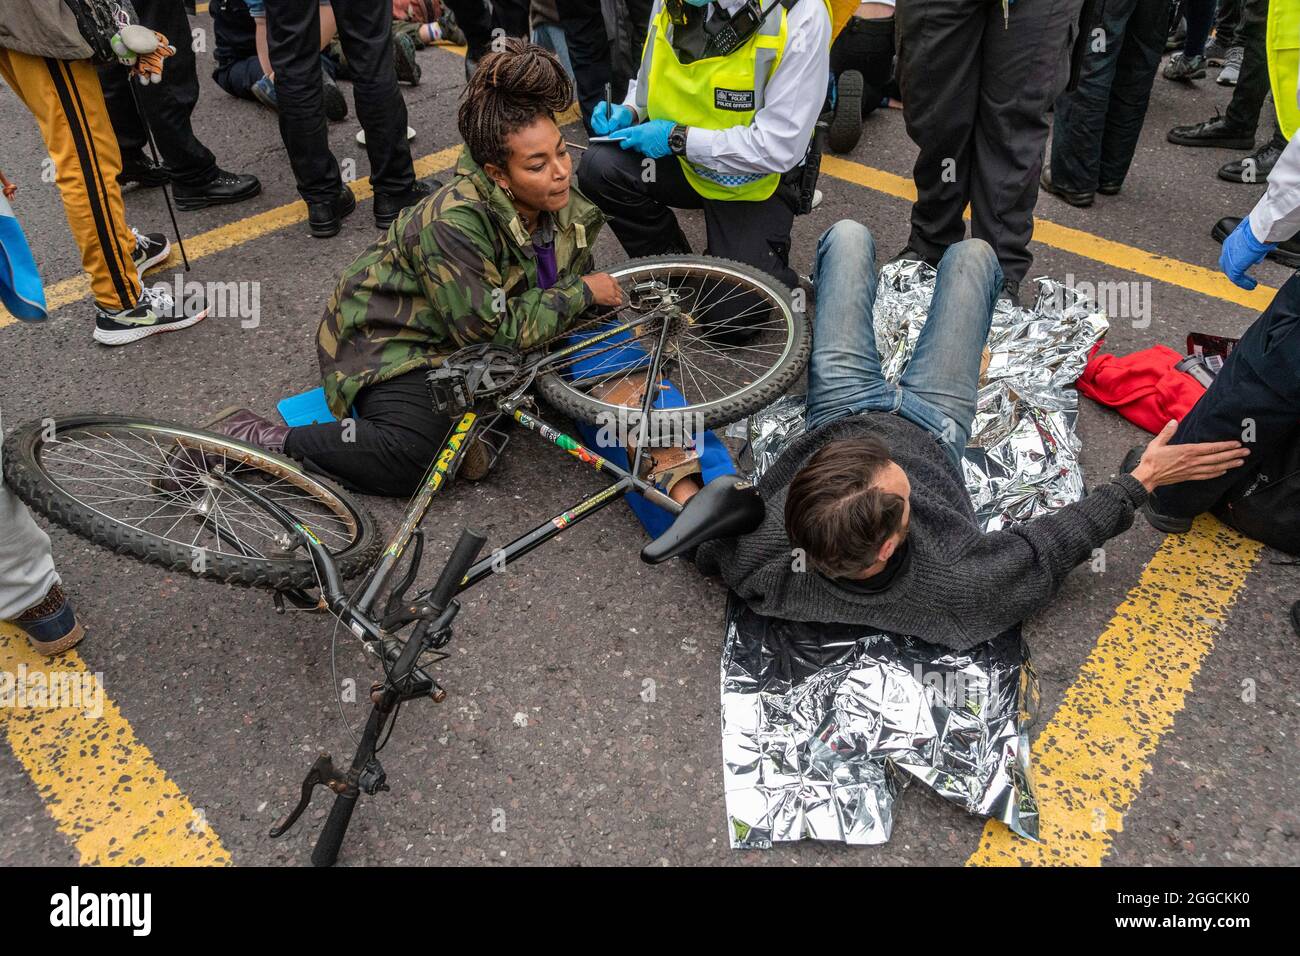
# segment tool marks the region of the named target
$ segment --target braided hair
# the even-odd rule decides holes
[[[572,82],[555,55],[541,47],[517,38],[504,38],[497,50],[484,56],[463,91],[458,114],[459,131],[473,159],[481,166],[491,163],[503,168],[510,155],[505,141],[513,133],[532,124],[538,117],[550,117],[568,108],[574,99]]]

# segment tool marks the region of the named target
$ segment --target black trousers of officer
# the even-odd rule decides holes
[[[280,129],[301,197],[309,203],[335,200],[342,185],[338,162],[329,148],[327,122],[324,111],[319,40],[319,0],[272,0],[266,6],[269,55],[275,75]],[[391,4],[384,0],[333,0],[332,5],[343,51],[354,74],[353,86],[356,113],[365,134],[372,184],[377,195],[400,195],[411,188],[415,178],[407,137],[407,110],[398,86],[391,39]]]
[[[1070,56],[1084,0],[1022,0],[1010,6],[1009,26],[1004,28],[1002,4],[996,0],[908,0],[898,6],[900,80],[907,131],[919,150],[913,173],[919,195],[912,209],[909,245],[929,261],[937,262],[947,247],[965,238],[963,211],[969,201],[972,211],[971,235],[991,243],[1006,278],[1020,283],[1033,260],[1028,248],[1049,121],[1048,109],[1068,83]]]
[[[690,253],[690,245],[675,216],[672,208],[703,210],[706,227],[707,254],[736,260],[759,268],[794,290],[798,284],[798,276],[788,263],[796,197],[794,188],[782,183],[770,198],[760,201],[727,201],[702,198],[686,179],[677,156],[651,162],[634,150],[625,151],[613,143],[594,144],[584,155],[578,171],[580,190],[605,213],[615,234],[629,257]]]
[[[99,68],[100,82],[111,120],[124,160],[138,159],[148,142],[147,133],[139,114],[143,112],[153,133],[158,152],[176,184],[184,186],[201,186],[211,181],[218,171],[215,157],[196,137],[191,124],[191,116],[200,94],[189,21],[182,0],[134,0],[134,6],[141,23],[165,35],[177,52],[165,60],[160,84],[143,85],[131,79],[128,71],[116,64]]]

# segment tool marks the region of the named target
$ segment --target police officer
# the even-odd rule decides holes
[[[601,209],[630,257],[692,251],[671,208],[704,210],[708,253],[754,265],[793,288],[798,278],[788,263],[791,229],[798,202],[798,188],[782,176],[803,162],[827,91],[832,16],[826,0],[655,0],[639,71],[621,106],[601,101],[591,115],[592,130],[613,140],[592,145],[578,170],[581,188]]]

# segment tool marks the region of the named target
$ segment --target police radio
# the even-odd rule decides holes
[[[760,28],[770,14],[778,8],[784,8],[788,11],[799,0],[781,0],[770,5],[767,10],[763,10],[759,0],[749,0],[746,4],[733,14],[707,42],[704,57],[727,56],[745,44]]]

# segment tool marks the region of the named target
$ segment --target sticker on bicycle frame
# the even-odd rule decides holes
[[[552,524],[558,529],[563,529],[594,508],[600,505],[619,492],[619,486],[615,484],[605,489],[574,508],[559,515],[552,519]]]
[[[297,529],[309,538],[315,543],[324,546],[315,533],[311,531],[311,529],[302,524],[298,524]]]
[[[431,489],[436,491],[444,482],[449,469],[465,440],[477,417],[474,412],[466,412],[448,438],[445,446],[435,462],[428,484]]]

